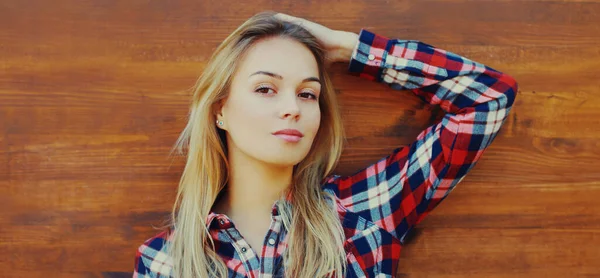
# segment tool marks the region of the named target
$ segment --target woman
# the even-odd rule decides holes
[[[188,123],[175,146],[180,151],[187,147],[187,158],[169,227],[140,246],[137,253],[134,277],[390,277],[396,274],[400,250],[406,234],[443,200],[475,164],[496,136],[515,99],[517,84],[513,78],[479,63],[418,41],[389,39],[363,29],[359,34],[329,29],[313,22],[283,14],[265,13],[254,15],[225,39],[212,56],[196,86]],[[389,156],[353,175],[345,177],[332,174],[342,151],[343,129],[335,94],[325,67],[327,63],[349,61],[349,72],[367,79],[386,83],[393,89],[410,90],[422,99],[445,110],[445,118],[421,132],[412,144],[395,149]]]

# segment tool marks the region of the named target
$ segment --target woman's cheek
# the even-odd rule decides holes
[[[315,107],[313,107],[311,115],[310,123],[311,129],[315,135],[319,128],[321,119],[321,114],[318,105]]]

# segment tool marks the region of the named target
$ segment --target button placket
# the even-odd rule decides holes
[[[232,237],[232,241],[231,243],[234,247],[247,272],[250,273],[254,271],[259,268],[260,264],[260,260],[259,255],[254,252],[250,247],[247,241],[246,241],[235,227],[233,227],[229,229]]]
[[[283,259],[280,254],[283,250],[279,250],[280,246],[276,245],[280,242],[280,237],[284,232],[282,229],[283,223],[280,215],[274,215],[272,218],[271,224],[269,228],[268,237],[264,239],[263,245],[269,248],[263,249],[265,257],[261,257],[260,262],[260,266],[262,271],[264,275],[271,275],[266,277],[274,277],[278,272],[281,273],[282,271],[281,266],[277,263]]]

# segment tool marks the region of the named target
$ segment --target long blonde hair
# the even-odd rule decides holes
[[[324,50],[313,35],[301,26],[276,19],[270,11],[257,14],[247,20],[225,39],[214,52],[195,86],[188,122],[173,148],[178,154],[184,155],[187,148],[186,164],[180,180],[176,199],[170,219],[173,232],[168,252],[174,264],[173,273],[175,277],[227,277],[228,269],[215,250],[214,243],[209,233],[206,221],[212,207],[228,179],[229,167],[227,157],[226,132],[216,127],[216,108],[221,101],[227,98],[232,78],[241,58],[253,43],[262,38],[278,36],[295,40],[306,46],[313,54],[317,61],[322,82],[321,96],[319,102],[321,113],[321,123],[311,149],[304,160],[295,166],[289,193],[292,199],[288,202],[278,202],[285,229],[289,232],[288,248],[283,255],[286,277],[344,277],[347,265],[344,247],[344,234],[335,204],[330,202],[334,197],[321,189],[324,180],[336,166],[342,151],[344,132],[334,89],[325,68]]]

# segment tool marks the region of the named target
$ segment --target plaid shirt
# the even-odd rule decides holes
[[[395,277],[401,248],[405,241],[405,236],[414,227],[446,197],[473,167],[498,133],[508,114],[516,96],[517,84],[513,78],[484,65],[452,53],[415,40],[389,39],[362,29],[349,64],[350,73],[378,82],[384,82],[394,89],[410,90],[423,100],[433,105],[439,105],[446,113],[441,121],[430,126],[420,133],[412,144],[394,149],[391,154],[368,167],[350,176],[333,175],[326,179],[323,189],[336,195],[336,203],[346,238],[345,247],[348,269],[347,277]],[[283,276],[282,255],[287,246],[287,233],[283,226],[277,207],[273,205],[271,225],[259,254],[255,253],[226,215],[211,213],[208,217],[209,232],[216,244],[216,250],[229,268],[229,277],[279,277]],[[165,253],[171,233],[165,231],[146,241],[139,247],[135,261],[134,277],[170,277],[172,262]]]

